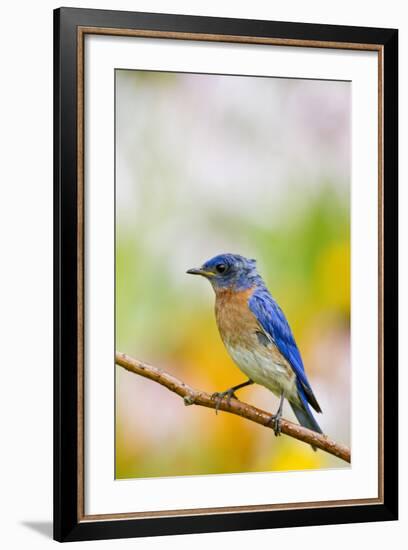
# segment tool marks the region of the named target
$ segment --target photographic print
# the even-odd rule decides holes
[[[348,448],[351,442],[350,270],[351,98],[351,82],[115,69],[115,328],[116,350],[211,396],[214,402],[212,409],[176,395],[172,379],[165,388],[158,373],[149,380],[117,364],[115,379],[115,479],[349,468],[349,462],[290,436],[284,431],[286,421],[324,435]],[[224,411],[220,404],[238,401],[270,413],[269,420],[258,422]]]

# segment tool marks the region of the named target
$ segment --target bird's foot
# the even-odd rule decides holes
[[[212,398],[216,400],[216,405],[215,410],[217,415],[221,404],[222,399],[225,397],[227,398],[227,404],[230,405],[231,399],[231,398],[238,399],[235,393],[233,388],[231,388],[223,392],[216,392],[212,394]]]
[[[275,415],[271,415],[266,424],[265,425],[272,428],[274,431],[275,436],[277,437],[281,435],[281,416],[277,414]]]
[[[183,398],[185,406],[189,406],[194,404],[195,402],[195,396],[193,395],[187,395]]]

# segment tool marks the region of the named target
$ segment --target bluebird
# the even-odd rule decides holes
[[[276,435],[280,435],[280,422],[285,397],[290,404],[296,417],[301,425],[319,433],[323,433],[311,411],[310,405],[317,413],[321,410],[307,377],[300,353],[288,322],[283,312],[271,295],[256,268],[256,260],[229,253],[218,255],[204,263],[200,268],[189,269],[186,273],[204,276],[209,280],[215,292],[215,312],[217,325],[223,342],[233,361],[248,378],[247,381],[215,394],[218,409],[220,400],[225,397],[229,400],[236,397],[235,391],[254,383],[260,384],[273,392],[280,400],[277,413],[270,418]]]

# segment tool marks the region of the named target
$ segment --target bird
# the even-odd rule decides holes
[[[205,262],[201,267],[188,269],[187,273],[204,277],[210,282],[215,293],[215,313],[216,321],[221,338],[232,360],[249,379],[245,382],[231,387],[224,391],[214,393],[213,397],[217,399],[216,412],[222,399],[226,397],[228,402],[233,398],[237,399],[236,391],[254,383],[265,387],[276,395],[280,400],[276,414],[272,415],[269,422],[273,428],[275,435],[280,435],[284,400],[288,401],[298,421],[302,426],[319,433],[323,433],[312,412],[311,407],[318,413],[322,411],[308,380],[300,353],[288,321],[279,305],[272,296],[257,269],[256,260],[247,258],[238,254],[225,253],[219,254]]]

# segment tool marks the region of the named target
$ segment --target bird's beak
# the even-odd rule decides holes
[[[215,275],[215,274],[209,271],[204,270],[200,268],[192,268],[186,271],[188,272],[185,273],[196,275],[200,275],[206,277],[211,277]]]

